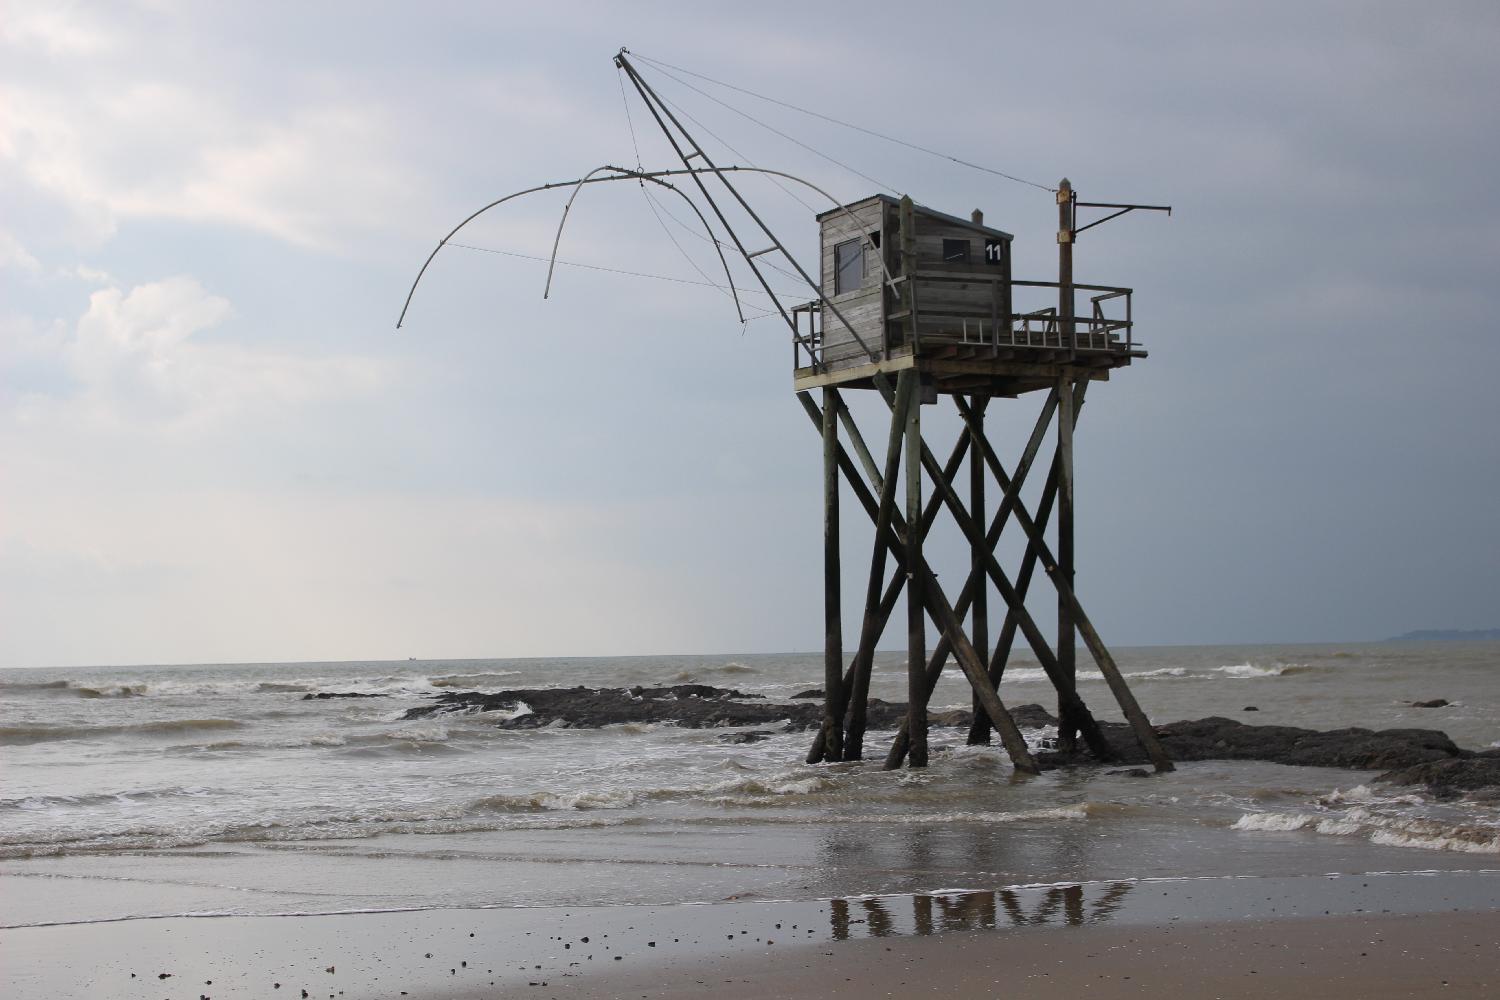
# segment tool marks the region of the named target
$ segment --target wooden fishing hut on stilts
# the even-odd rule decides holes
[[[821,214],[821,297],[796,309],[794,388],[824,437],[825,716],[808,761],[862,759],[873,652],[904,589],[906,598],[909,712],[886,759],[886,768],[927,764],[927,701],[949,657],[954,658],[974,688],[974,720],[968,742],[987,743],[994,727],[1018,771],[1036,771],[1035,762],[997,691],[1019,632],[1059,693],[1059,750],[1072,753],[1080,736],[1093,755],[1108,760],[1113,753],[1076,689],[1075,637],[1081,635],[1139,742],[1158,771],[1172,765],[1074,590],[1073,435],[1088,385],[1146,355],[1134,339],[1130,288],[1075,284],[1070,271],[1077,197],[1066,179],[1058,186],[1060,270],[1059,282],[1016,281],[1012,276],[1011,234],[986,226],[979,210],[966,220],[880,194]],[[842,476],[876,525],[858,646],[846,670],[842,648],[839,483]],[[985,433],[985,415],[995,400],[1018,398],[1041,394],[1041,411],[1014,470],[1007,471]],[[924,556],[924,542],[945,508],[970,544],[970,572],[954,603],[943,591]],[[841,395],[851,389],[876,389],[891,413],[883,465],[877,462]],[[940,464],[921,436],[921,407],[950,398],[965,427],[946,462]],[[1058,626],[1054,650],[1025,605],[1038,563],[1056,590]],[[1054,422],[1056,446],[1037,509],[1030,513],[1019,495]],[[1028,547],[1013,581],[995,559],[996,543],[1009,519],[1025,533]],[[991,586],[1005,603],[1005,621],[991,653],[988,631]],[[1052,296],[1052,305],[1018,312],[1013,295]],[[987,489],[992,478],[1002,493],[991,522],[985,524]],[[928,616],[940,636],[929,657],[926,646]],[[967,501],[958,494],[967,457]],[[1043,534],[1056,508],[1053,543]],[[1108,205],[1120,214],[1140,206]],[[841,425],[858,464],[840,438]],[[924,500],[924,473],[932,485]]]
[[[1104,642],[1078,600],[1074,587],[1073,434],[1088,385],[1146,356],[1134,339],[1130,289],[1074,283],[1071,250],[1078,233],[1135,209],[1170,210],[1162,206],[1080,202],[1066,179],[1055,190],[1058,212],[1059,281],[1015,281],[1011,273],[1011,234],[986,226],[977,210],[968,221],[881,194],[821,213],[820,277],[809,276],[622,50],[615,57],[715,216],[793,332],[794,390],[823,442],[825,665],[825,717],[808,755],[809,762],[862,759],[873,653],[904,590],[906,599],[908,713],[886,758],[886,768],[927,766],[927,702],[948,659],[954,657],[973,688],[975,719],[969,742],[987,742],[993,726],[1018,772],[1036,773],[1036,762],[998,692],[1017,632],[1026,641],[1058,693],[1061,751],[1073,752],[1080,737],[1096,759],[1110,760],[1114,753],[1076,687],[1075,636],[1081,636],[1144,752],[1159,772],[1173,767]],[[841,476],[875,526],[858,646],[846,668],[843,647],[840,494]],[[1042,410],[1014,471],[1007,472],[985,433],[985,416],[993,401],[1021,398],[1042,393]],[[924,542],[944,509],[970,544],[970,572],[954,603],[945,592],[924,555]],[[877,460],[841,394],[855,389],[878,391],[891,412],[883,461]],[[946,462],[940,463],[922,437],[921,407],[951,399],[965,427]],[[815,300],[787,311],[776,297],[757,259],[781,255],[817,294]],[[1058,622],[1055,651],[1027,610],[1026,597],[1038,564],[1057,592]],[[1028,511],[1019,494],[1054,419],[1057,444],[1036,514]],[[994,555],[1001,530],[1013,518],[1028,544],[1014,581]],[[740,207],[769,247],[747,247],[709,189],[709,178]],[[988,596],[992,585],[1006,606],[1004,625],[990,654]],[[1049,305],[1018,313],[1014,295],[1054,295]],[[985,526],[987,482],[992,477],[1002,493],[992,520]],[[1078,207],[1112,209],[1112,213],[1079,228],[1075,219]],[[969,455],[968,500],[959,495],[959,471]],[[929,657],[926,638],[929,617],[939,638]],[[1055,544],[1043,534],[1056,506]]]

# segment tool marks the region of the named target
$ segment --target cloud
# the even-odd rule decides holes
[[[11,268],[34,274],[40,270],[40,263],[15,237],[4,231],[0,231],[0,269]]]
[[[381,208],[408,196],[413,187],[389,149],[397,142],[394,128],[378,109],[330,101],[315,103],[282,116],[244,112],[198,90],[173,83],[147,82],[91,94],[87,100],[50,91],[11,88],[0,129],[0,160],[8,160],[26,184],[64,204],[95,243],[112,235],[121,220],[161,218],[228,225],[265,233],[295,245],[327,251],[347,251],[360,237],[386,225]]]
[[[368,392],[382,385],[387,375],[383,362],[369,358],[309,357],[248,348],[206,336],[232,317],[230,302],[208,292],[191,276],[177,276],[123,290],[115,285],[92,292],[88,307],[68,336],[8,337],[8,351],[35,359],[49,354],[71,381],[52,390],[30,392],[17,403],[20,423],[31,426],[60,423],[84,429],[157,429],[180,433],[200,431],[234,415],[326,397]]]

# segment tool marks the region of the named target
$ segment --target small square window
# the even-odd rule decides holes
[[[862,288],[864,275],[864,251],[862,239],[855,239],[835,245],[835,295]]]
[[[969,263],[970,241],[966,239],[945,239],[943,241],[943,261],[949,263]]]

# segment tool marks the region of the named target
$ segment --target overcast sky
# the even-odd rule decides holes
[[[6,3],[0,34],[0,665],[799,650],[821,646],[819,443],[791,393],[789,332],[772,318],[739,326],[731,302],[711,287],[562,266],[544,302],[545,264],[450,246],[437,257],[399,334],[393,325],[412,276],[441,234],[500,194],[637,160],[612,55],[620,47],[1048,185],[1067,174],[1085,199],[1173,203],[1174,216],[1133,215],[1084,234],[1078,246],[1078,280],[1134,286],[1137,332],[1152,356],[1090,392],[1078,436],[1079,594],[1110,644],[1357,640],[1419,628],[1500,626],[1500,263],[1500,8],[1493,3],[817,4],[348,4]],[[802,174],[846,201],[888,188],[1014,232],[1017,277],[1055,276],[1051,195],[696,81],[696,85],[875,180],[816,156],[642,64],[645,73],[725,144],[701,136],[722,162],[753,162]],[[712,275],[712,250],[624,183],[582,193],[560,247],[562,260],[701,281],[680,250]],[[513,201],[464,232],[470,246],[545,256],[565,192]],[[809,266],[817,242],[812,210],[762,180],[743,188]],[[990,413],[1009,459],[1041,401],[998,401]],[[637,102],[632,109],[643,163],[675,167]],[[923,412],[936,451],[947,452],[953,420]],[[857,575],[869,542],[852,531],[845,558]]]

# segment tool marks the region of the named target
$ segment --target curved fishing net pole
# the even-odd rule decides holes
[[[401,328],[418,286],[436,256],[462,229],[479,216],[500,205],[525,195],[558,188],[574,188],[574,197],[582,185],[625,180],[650,181],[675,192],[690,204],[700,219],[704,218],[697,205],[682,191],[660,178],[714,172],[707,168],[681,168],[651,171],[643,171],[607,165],[576,179],[542,184],[509,194],[487,204],[470,214],[443,237],[421,266],[408,292],[396,326]],[[843,207],[831,194],[807,180],[785,172],[768,168],[736,166],[721,166],[713,169],[722,172],[755,173],[784,178],[802,185],[821,195],[836,207]],[[728,267],[721,249],[718,253],[728,275]],[[555,260],[557,247],[555,241],[551,260]],[[713,231],[709,228],[710,238],[717,244]],[[821,291],[813,284],[814,292]],[[600,176],[601,171],[611,172]]]

